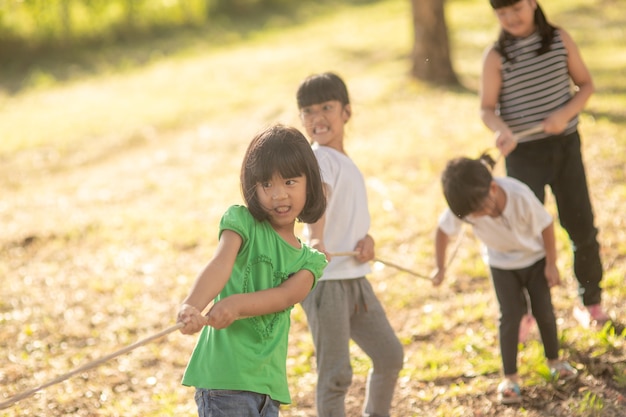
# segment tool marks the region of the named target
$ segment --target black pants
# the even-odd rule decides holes
[[[516,270],[504,270],[492,267],[490,268],[495,291],[500,307],[499,338],[504,374],[509,375],[517,373],[518,333],[522,316],[527,312],[525,297],[523,291],[527,289],[533,314],[540,332],[546,358],[550,360],[558,358],[559,346],[558,342],[556,320],[551,299],[551,295],[544,272],[545,266],[545,258],[529,267]]]
[[[507,174],[527,184],[541,201],[545,203],[545,186],[549,185],[556,202],[560,223],[567,232],[571,241],[574,257],[574,272],[579,284],[579,291],[584,305],[598,304],[601,300],[601,290],[600,286],[603,270],[599,253],[600,249],[597,239],[597,230],[594,224],[594,216],[588,190],[586,176],[581,153],[580,135],[576,132],[565,136],[554,136],[547,139],[521,143],[517,147],[506,159]]]

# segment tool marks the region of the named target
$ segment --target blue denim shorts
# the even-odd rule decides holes
[[[271,399],[268,395],[245,391],[225,390],[210,390],[198,388],[195,394],[195,399],[198,409],[198,413],[199,417],[279,417],[279,402]]]

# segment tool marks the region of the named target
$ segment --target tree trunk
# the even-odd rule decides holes
[[[70,42],[72,35],[70,11],[70,7],[69,0],[61,0],[59,7],[59,12],[61,24],[61,41],[66,44]]]
[[[412,55],[412,74],[415,78],[432,83],[444,85],[458,85],[459,83],[451,63],[450,50],[444,11],[444,0],[411,0],[412,4],[414,33],[414,45]]]

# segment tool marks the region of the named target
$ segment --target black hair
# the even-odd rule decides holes
[[[441,176],[441,181],[444,195],[450,209],[456,216],[462,219],[468,215],[481,209],[488,194],[493,180],[492,172],[495,162],[489,154],[484,153],[477,159],[472,159],[465,157],[461,157],[450,160],[447,164]]]
[[[534,20],[539,34],[541,38],[541,46],[536,54],[541,55],[550,50],[556,29],[556,27],[549,23],[538,2],[534,15]],[[506,47],[513,39],[512,35],[502,29],[501,30],[495,45],[495,50],[504,58],[505,62],[510,60],[506,51]],[[490,0],[490,4],[494,10],[499,8],[511,6],[521,1],[530,1],[528,0]]]
[[[298,216],[299,221],[307,223],[314,223],[323,215],[326,209],[326,198],[317,160],[309,143],[298,129],[279,124],[275,124],[257,134],[252,140],[245,154],[241,169],[240,179],[242,195],[250,212],[256,220],[261,221],[268,219],[268,214],[259,202],[256,192],[257,183],[268,181],[276,172],[284,178],[292,178],[304,175],[307,181],[306,202],[302,212]]]
[[[298,89],[296,94],[298,107],[299,109],[316,104],[322,103],[327,101],[336,100],[340,102],[344,106],[350,104],[349,94],[345,83],[337,74],[330,72],[312,75],[303,80]]]

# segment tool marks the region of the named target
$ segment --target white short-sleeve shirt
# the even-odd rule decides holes
[[[370,227],[370,218],[365,181],[360,171],[354,162],[346,155],[332,148],[314,144],[313,149],[321,169],[322,179],[327,188],[328,198],[324,231],[324,244],[327,251],[332,253],[354,251],[357,242],[366,236]],[[358,262],[353,256],[337,256],[332,258],[322,274],[321,280],[346,279],[362,277],[371,272],[370,264]],[[304,227],[305,238],[310,235],[308,227]]]
[[[469,222],[472,226],[474,234],[484,245],[483,257],[487,264],[494,267],[507,270],[524,268],[530,266],[545,256],[545,248],[543,240],[542,231],[552,223],[552,217],[528,186],[516,179],[509,177],[499,177],[494,179],[503,190],[507,197],[505,206],[500,217],[493,218],[488,216],[473,217],[469,216],[463,221],[454,215],[450,209],[446,209],[441,215],[438,222],[440,230],[449,235],[454,235],[458,233],[464,223]]]

